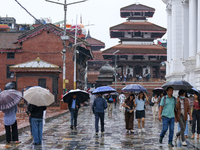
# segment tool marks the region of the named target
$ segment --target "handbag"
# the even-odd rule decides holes
[[[133,109],[132,108],[131,106],[130,109],[126,107],[126,112],[129,113],[131,113],[129,112]]]

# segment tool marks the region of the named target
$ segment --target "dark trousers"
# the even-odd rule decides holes
[[[101,132],[104,132],[104,113],[95,112],[95,125],[96,133],[100,132],[99,131],[99,128],[98,123],[99,125],[99,120],[100,118],[101,126]]]
[[[181,135],[182,141],[185,141],[185,135],[184,134],[186,126],[186,120],[185,122],[184,117],[185,116],[181,115],[180,114],[179,123],[181,129],[176,135],[177,137]]]
[[[125,112],[125,117],[126,129],[128,130],[132,130],[134,125],[134,112],[131,113]]]
[[[18,134],[17,123],[17,119],[14,124],[9,126],[5,125],[6,135],[6,142],[10,143],[10,141],[19,141],[18,140]],[[11,130],[10,130],[12,127],[12,140],[11,139]]]
[[[73,110],[70,111],[71,115],[71,126],[74,127],[72,126],[76,127],[77,125],[77,124],[78,110],[71,109]]]
[[[195,110],[194,108],[192,115],[193,120],[192,121],[192,133],[194,134],[195,133],[196,123],[197,121],[197,134],[200,134],[200,110]]]

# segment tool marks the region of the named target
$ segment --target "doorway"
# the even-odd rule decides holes
[[[44,78],[39,78],[38,81],[38,86],[42,86],[40,87],[46,88],[46,79]]]

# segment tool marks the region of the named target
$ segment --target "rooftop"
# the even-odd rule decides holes
[[[57,71],[59,70],[59,66],[52,64],[42,60],[38,57],[37,58],[37,59],[23,63],[11,66],[10,67],[11,70],[16,71],[23,71],[27,70],[32,71]]]
[[[116,55],[132,54],[139,55],[161,55],[165,56],[167,55],[167,51],[166,48],[163,47],[158,45],[145,45],[139,44],[141,45],[137,44],[119,44],[117,45],[107,49],[102,52],[103,55],[113,55],[113,54],[116,50],[120,50]]]
[[[125,22],[121,24],[115,25],[117,26],[110,27],[110,31],[120,31],[118,32],[122,31],[120,32],[124,31],[135,32],[141,31],[139,32],[158,32],[165,33],[167,29],[163,27],[156,25],[152,23],[148,22],[144,21],[146,22]]]
[[[87,34],[86,41],[92,46],[98,46],[105,47],[105,43],[101,41],[91,37],[90,32],[89,30],[88,32],[88,36]]]
[[[125,11],[126,12],[127,11],[136,12],[147,11],[145,12],[153,11],[154,13],[155,9],[151,7],[150,7],[140,4],[134,3],[136,4],[134,4],[121,8],[121,11]]]
[[[0,32],[0,50],[5,49],[19,49],[20,47],[20,45],[18,44],[13,44],[17,42],[18,38],[18,36],[22,34],[22,32]]]

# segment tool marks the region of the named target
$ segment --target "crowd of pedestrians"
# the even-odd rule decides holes
[[[104,135],[105,130],[104,125],[104,121],[106,109],[107,109],[108,117],[112,117],[113,111],[113,105],[116,105],[119,101],[119,111],[124,114],[125,128],[129,134],[134,134],[134,118],[136,118],[138,125],[138,134],[145,133],[145,110],[147,105],[151,103],[152,111],[152,115],[155,122],[157,120],[162,121],[162,128],[161,132],[159,136],[159,143],[162,143],[166,133],[169,129],[168,145],[172,147],[177,143],[177,139],[181,140],[183,146],[187,146],[186,139],[188,136],[188,123],[190,123],[192,128],[191,132],[192,134],[191,138],[195,138],[195,132],[196,134],[196,138],[199,139],[200,129],[200,93],[195,93],[192,107],[190,106],[191,96],[190,99],[187,95],[187,91],[183,90],[179,90],[177,98],[173,96],[174,87],[167,87],[165,97],[162,92],[158,94],[155,92],[151,99],[148,98],[145,92],[133,93],[129,94],[126,99],[125,95],[122,91],[119,95],[116,93],[104,95],[100,93],[96,95],[92,94],[92,91],[90,91],[90,96],[89,101],[90,107],[90,115],[92,112],[95,116],[95,133],[98,137],[99,129],[99,119],[101,126],[101,135]],[[35,145],[40,145],[42,142],[43,125],[45,124],[44,120],[45,111],[47,107],[45,106],[37,106],[32,104],[28,104],[27,111],[29,117],[31,132]],[[17,121],[16,119],[17,105],[11,109],[1,111],[4,113],[4,122],[6,134],[6,142],[9,143],[13,142],[17,144],[20,143],[18,136]],[[68,101],[68,107],[70,112],[71,118],[71,130],[77,130],[77,124],[78,112],[81,106],[80,98],[79,100],[74,93],[70,101]],[[178,132],[174,134],[174,129],[175,123],[178,123]]]

